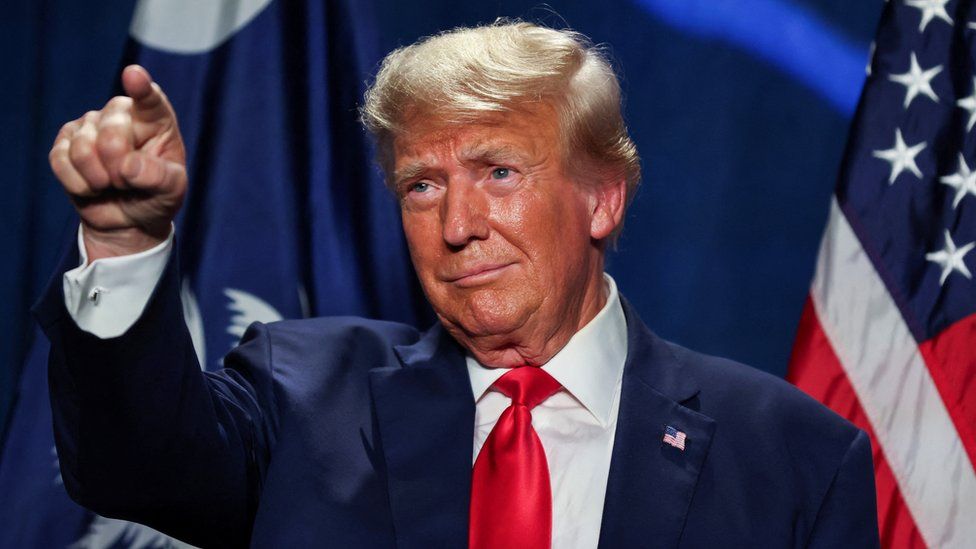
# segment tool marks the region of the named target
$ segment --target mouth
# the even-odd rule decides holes
[[[501,277],[515,263],[493,263],[473,266],[451,276],[445,278],[446,281],[460,287],[473,287],[486,284],[494,281]]]

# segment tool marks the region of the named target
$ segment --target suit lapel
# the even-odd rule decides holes
[[[628,356],[624,372],[619,413],[604,508],[599,546],[605,548],[651,546],[658,547],[677,547],[690,504],[715,426],[715,421],[683,405],[693,401],[698,392],[697,384],[676,359],[667,344],[652,334],[627,304],[623,302],[628,328]],[[664,431],[668,425],[687,434],[684,451],[663,442]]]
[[[463,547],[467,545],[474,413],[474,401],[461,349],[438,324],[415,344],[395,348],[403,366],[372,369],[371,387],[388,474],[390,501],[398,547]],[[698,392],[697,384],[683,368],[664,341],[652,335],[625,301],[629,345],[599,543],[602,548],[646,546],[676,547],[715,427],[715,421],[689,408]],[[687,434],[683,452],[662,442],[665,428],[669,425]]]
[[[387,466],[389,493],[398,546],[403,548],[422,547],[463,547],[467,545],[474,416],[474,401],[463,355],[458,345],[438,324],[415,344],[395,348],[404,366],[373,369],[370,374],[371,389],[378,422],[382,448]]]

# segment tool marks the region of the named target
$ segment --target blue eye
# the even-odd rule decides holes
[[[417,182],[410,187],[410,191],[415,192],[423,193],[430,189],[430,185],[425,182]]]
[[[510,172],[511,172],[509,168],[503,168],[494,168],[491,173],[491,177],[494,179],[504,179],[510,176]]]

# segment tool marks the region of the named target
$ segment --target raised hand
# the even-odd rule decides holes
[[[50,165],[71,199],[82,220],[85,245],[90,261],[100,258],[130,254],[149,249],[167,238],[171,223],[183,202],[187,187],[185,151],[174,110],[165,95],[146,70],[138,65],[130,65],[122,71],[122,85],[127,96],[115,96],[99,111],[91,111],[62,127],[49,154]]]

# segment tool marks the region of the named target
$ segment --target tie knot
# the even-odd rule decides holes
[[[559,390],[562,386],[553,377],[539,367],[530,366],[516,367],[503,375],[493,384],[494,388],[512,399],[513,404],[526,405],[530,410]]]

